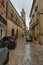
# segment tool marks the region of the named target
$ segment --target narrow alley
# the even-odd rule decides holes
[[[43,0],[0,0],[0,65],[43,65]]]
[[[17,40],[18,44],[17,42],[17,46],[14,51],[14,49],[12,50],[10,50],[10,54],[8,55],[10,55],[8,64],[6,65],[43,65],[43,46],[41,46],[38,44],[35,45],[35,44],[28,42],[27,43],[24,39],[21,39]]]

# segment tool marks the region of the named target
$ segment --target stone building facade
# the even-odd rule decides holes
[[[8,7],[7,11],[8,9],[7,14],[7,35],[13,35],[13,36],[17,34],[19,38],[20,37],[21,37],[24,31],[25,31],[24,27],[25,29],[25,25],[23,20],[22,19],[22,18],[18,13],[10,1],[10,0],[6,3],[8,3]],[[18,34],[17,32],[18,30]],[[23,15],[24,17],[24,14]]]
[[[0,39],[4,36],[6,35],[7,25],[6,14],[6,4],[5,6],[6,2],[6,0],[4,3],[4,0],[0,0]]]
[[[30,24],[30,31],[32,35],[34,39],[38,41],[39,43],[43,44],[43,0],[33,0],[32,8],[30,14],[30,19],[31,17]],[[31,32],[31,31],[32,31],[33,32]]]
[[[1,26],[0,29],[1,29],[1,27],[3,28],[3,26],[4,26],[5,30],[3,29],[3,30],[1,30],[1,32],[0,32],[0,37],[2,36],[3,37],[3,36],[15,36],[17,34],[18,37],[22,37],[22,34],[25,34],[25,28],[27,27],[25,26],[25,22],[22,18],[18,13],[15,8],[12,4],[10,0],[0,0],[0,5],[1,7],[0,7],[0,15],[4,18],[5,22],[4,22],[4,25],[2,26],[0,23]],[[2,31],[5,32],[3,33],[3,36],[2,36]],[[24,17],[24,13],[23,13],[23,17]],[[1,23],[3,23],[2,21]],[[4,30],[4,31],[3,31]]]

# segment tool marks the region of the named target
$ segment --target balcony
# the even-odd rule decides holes
[[[33,22],[33,23],[34,28],[37,24],[38,26],[39,20],[38,10],[35,14]]]
[[[38,19],[33,19],[30,24],[30,28],[33,28],[39,24],[39,19],[37,18]]]
[[[39,21],[39,15],[38,10],[34,15],[34,16],[31,21],[30,26],[30,27],[34,27],[38,25]]]
[[[38,19],[33,23],[32,27],[33,26],[34,27],[38,25],[39,24]]]
[[[0,22],[7,26],[7,23],[4,18],[0,15]]]

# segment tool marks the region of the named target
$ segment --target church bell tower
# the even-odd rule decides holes
[[[26,18],[26,14],[24,9],[22,9],[21,14],[21,16],[24,22],[26,21],[25,16]]]

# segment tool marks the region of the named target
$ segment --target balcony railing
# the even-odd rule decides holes
[[[0,15],[0,22],[7,26],[7,23],[4,18]]]

